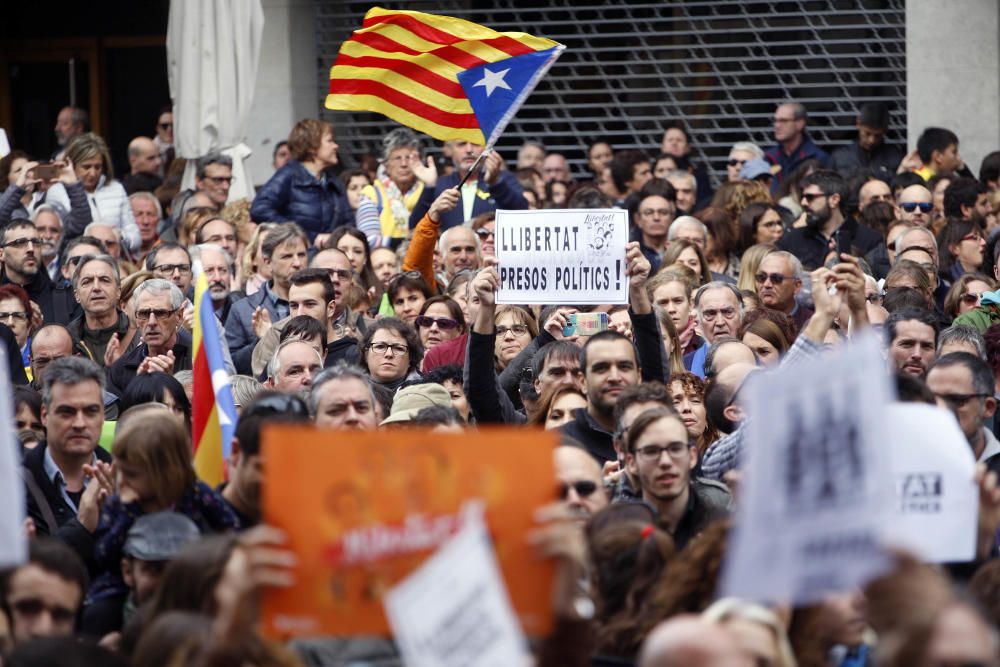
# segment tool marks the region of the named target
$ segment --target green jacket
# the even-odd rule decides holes
[[[973,327],[983,334],[991,326],[995,324],[1000,324],[1000,305],[994,304],[984,305],[960,315],[954,319],[953,325],[961,325]]]

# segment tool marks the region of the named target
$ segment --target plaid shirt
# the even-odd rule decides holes
[[[725,473],[740,466],[746,438],[745,420],[738,428],[731,433],[724,436],[711,445],[704,454],[702,462],[702,476],[711,480],[721,481]],[[819,345],[805,336],[800,334],[781,362],[782,366],[792,366],[817,354],[820,349]]]

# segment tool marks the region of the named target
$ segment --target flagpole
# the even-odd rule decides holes
[[[489,146],[484,149],[476,160],[456,187],[460,189],[463,187],[470,177],[480,165],[482,161],[492,149],[492,146]]]

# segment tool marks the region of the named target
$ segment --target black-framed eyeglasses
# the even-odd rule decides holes
[[[28,321],[28,313],[23,311],[19,311],[7,312],[0,311],[0,321]]]
[[[898,204],[902,210],[908,213],[911,213],[918,209],[924,213],[929,213],[933,208],[933,203],[911,202],[907,202]]]
[[[154,272],[166,275],[170,275],[177,271],[182,275],[188,275],[191,271],[191,264],[162,264],[153,267]]]
[[[819,198],[827,197],[827,194],[823,193],[803,193],[801,198],[807,202],[810,203]]]
[[[774,286],[780,286],[788,277],[778,273],[757,272],[754,277],[757,284],[764,284],[769,278]]]
[[[27,237],[25,238],[15,239],[4,243],[2,247],[6,248],[7,247],[23,248],[31,244],[35,246],[41,246],[43,243],[43,239],[38,237]]]
[[[691,445],[688,443],[675,442],[667,445],[647,445],[636,449],[636,454],[639,459],[648,462],[659,461],[663,453],[667,453],[670,458],[677,460],[683,459]]]
[[[408,353],[409,349],[406,345],[398,344],[389,344],[381,342],[372,343],[367,346],[368,349],[376,354],[385,355],[391,350],[394,356],[402,356]]]
[[[596,482],[589,480],[579,480],[569,484],[561,483],[560,490],[560,500],[566,500],[569,494],[569,490],[572,488],[580,498],[587,498],[596,491],[598,486]]]
[[[415,323],[418,328],[429,328],[436,324],[437,324],[438,328],[444,331],[456,330],[460,325],[458,321],[450,318],[437,318],[426,316],[419,316],[415,319]]]

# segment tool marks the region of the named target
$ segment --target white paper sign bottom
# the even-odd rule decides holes
[[[519,667],[531,664],[525,639],[509,599],[491,544],[483,517],[483,505],[477,502],[463,506],[463,528],[415,571],[386,594],[385,605],[387,616],[405,665],[409,667]]]

